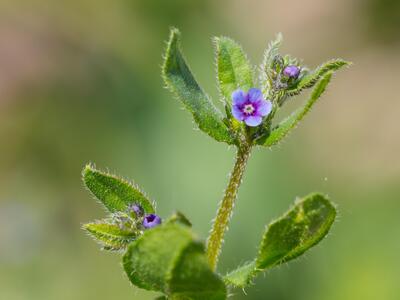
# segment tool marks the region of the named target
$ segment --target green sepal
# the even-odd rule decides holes
[[[206,299],[221,300],[226,299],[226,288],[221,278],[216,274],[212,272],[206,259],[204,245],[195,238],[189,227],[176,223],[170,222],[145,231],[143,235],[135,241],[130,244],[126,253],[123,258],[123,266],[131,282],[138,287],[148,290],[160,291],[168,295],[169,299],[191,299],[195,300]]]
[[[232,39],[225,37],[215,37],[214,41],[216,52],[217,75],[220,91],[225,101],[225,105],[230,108],[232,92],[239,88],[247,92],[251,88],[255,87],[254,80],[254,70],[241,46]]]
[[[312,107],[320,97],[325,90],[332,76],[332,72],[328,72],[317,84],[314,88],[312,93],[310,97],[306,103],[303,107],[299,108],[288,117],[279,123],[270,133],[266,138],[257,140],[257,144],[269,147],[278,144],[283,138],[287,136],[290,131],[295,128],[304,117],[311,109]]]
[[[333,204],[323,195],[317,193],[313,193],[301,199],[296,201],[295,205],[282,217],[268,225],[261,242],[257,256],[254,261],[250,262],[226,275],[223,279],[227,284],[242,288],[248,285],[257,274],[265,270],[284,263],[296,258],[320,242],[328,233],[336,217],[336,210]]]
[[[200,129],[216,140],[234,145],[235,141],[230,132],[228,127],[223,121],[223,117],[220,111],[214,105],[211,100],[204,92],[196,81],[187,64],[181,51],[180,42],[180,31],[174,28],[171,31],[164,59],[164,63],[162,67],[162,75],[166,85],[183,104],[186,109],[191,112],[196,123]]]
[[[166,220],[166,223],[179,223],[186,226],[191,227],[192,225],[192,224],[188,218],[182,213],[178,211],[177,211],[170,217]]]
[[[334,59],[324,63],[314,70],[315,71],[305,73],[295,84],[295,85],[291,87],[285,91],[285,96],[292,96],[300,94],[304,90],[312,87],[323,77],[330,72],[334,72],[345,66],[350,65],[350,62],[340,59]]]
[[[113,224],[108,221],[110,220],[103,220],[92,223],[83,224],[82,228],[88,232],[90,236],[102,246],[104,250],[118,251],[126,248],[128,244],[136,238],[138,234],[130,230],[121,229],[117,224]]]
[[[252,281],[256,276],[259,272],[256,267],[256,262],[254,261],[250,261],[252,262],[248,262],[227,274],[224,278],[224,282],[228,285],[241,288],[244,288],[252,283]]]
[[[140,205],[146,213],[154,213],[154,208],[150,200],[134,185],[118,177],[95,169],[92,165],[88,164],[83,170],[82,174],[85,185],[91,192],[110,212],[125,211],[129,204],[135,203]]]

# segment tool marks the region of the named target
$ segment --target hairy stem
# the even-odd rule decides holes
[[[249,156],[251,151],[251,146],[246,144],[239,147],[236,156],[236,162],[230,177],[230,179],[223,198],[221,202],[210,234],[207,243],[207,257],[212,270],[216,269],[218,259],[223,241],[224,235],[228,225],[233,210],[234,204],[237,194],[247,162]]]

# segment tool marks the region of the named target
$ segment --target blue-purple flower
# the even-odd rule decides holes
[[[272,104],[269,100],[265,100],[262,93],[259,89],[255,88],[251,88],[247,93],[242,90],[238,89],[232,93],[232,113],[235,118],[240,121],[244,121],[246,125],[254,127],[259,125],[262,123],[262,119],[270,113],[272,108]]]
[[[290,78],[294,78],[294,79],[298,78],[298,77],[300,73],[300,68],[298,66],[294,65],[289,65],[284,68],[283,73],[284,75]]]
[[[151,228],[161,224],[162,220],[161,219],[158,215],[154,214],[148,214],[144,217],[143,222],[143,226],[146,228]]]

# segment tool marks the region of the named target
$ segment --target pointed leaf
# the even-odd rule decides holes
[[[304,89],[310,88],[314,86],[317,82],[329,72],[334,72],[345,66],[351,65],[346,61],[339,59],[335,59],[327,62],[323,64],[317,68],[313,71],[306,74],[297,82],[295,86],[292,87],[285,92],[286,96],[292,96],[300,94]]]
[[[111,250],[120,250],[126,248],[128,244],[136,238],[137,234],[134,232],[127,230],[121,229],[118,225],[109,223],[106,220],[93,223],[88,223],[83,225],[83,229],[87,231],[92,237],[104,247],[104,249]]]
[[[172,299],[210,299],[221,300],[226,299],[226,289],[224,284],[217,274],[213,273],[208,265],[203,244],[196,241],[193,235],[188,227],[175,223],[165,223],[165,224],[146,231],[143,235],[131,244],[123,258],[123,264],[128,277],[133,284],[141,288],[149,290],[160,291],[168,295]]]
[[[281,33],[278,33],[275,39],[269,43],[267,49],[265,50],[262,65],[262,70],[266,70],[274,60],[275,56],[279,54],[279,49],[282,43],[283,39],[283,37]]]
[[[124,211],[129,204],[135,203],[140,204],[146,213],[153,213],[154,209],[152,203],[146,197],[137,187],[130,183],[113,175],[108,174],[97,170],[91,165],[87,165],[83,171],[83,180],[86,186],[98,200],[100,200],[110,212],[120,211]]]
[[[271,66],[273,62],[275,57],[279,54],[279,49],[282,43],[283,39],[282,33],[278,33],[275,39],[269,43],[267,48],[264,53],[263,61],[261,65],[261,71],[260,80],[263,86],[264,93],[265,92],[272,88],[271,83],[268,77],[269,75],[268,73]]]
[[[219,110],[214,105],[206,94],[202,90],[192,74],[184,58],[180,48],[180,32],[176,29],[172,29],[169,40],[162,69],[162,75],[167,86],[184,105],[187,110],[191,112],[198,127],[216,140],[225,142],[229,144],[233,144],[234,140],[230,133],[228,128],[223,121],[223,117]]]
[[[214,41],[216,49],[217,65],[217,74],[220,90],[227,106],[230,107],[231,96],[234,91],[239,88],[246,91],[255,86],[253,77],[254,79],[253,69],[244,52],[240,45],[231,39],[226,37],[215,37]]]
[[[320,242],[327,234],[336,217],[336,210],[332,203],[324,196],[317,193],[313,193],[296,202],[294,207],[283,216],[269,225],[263,237],[259,250],[258,255],[255,260],[235,270],[224,277],[226,283],[242,288],[249,284],[256,275],[260,272],[291,260],[301,255],[309,249]]]
[[[298,109],[288,117],[281,122],[277,127],[273,129],[269,136],[264,140],[260,140],[259,143],[265,146],[269,147],[278,144],[292,129],[296,127],[306,114],[310,111],[312,107],[320,97],[325,90],[327,86],[331,79],[332,73],[327,73],[320,81],[315,87],[309,99],[304,106]]]

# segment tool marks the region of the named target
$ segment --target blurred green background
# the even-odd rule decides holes
[[[340,216],[328,238],[302,259],[261,275],[255,286],[246,290],[247,298],[241,290],[235,290],[233,299],[315,300],[400,299],[400,183],[399,97],[398,92],[400,62],[400,0],[254,1],[126,0],[106,1],[0,0],[0,298],[5,300],[96,299],[153,299],[155,295],[132,287],[123,273],[118,255],[103,253],[80,229],[81,223],[102,217],[104,212],[85,190],[80,179],[81,168],[88,162],[136,181],[157,203],[159,213],[166,218],[175,208],[181,210],[193,221],[195,229],[202,238],[206,237],[233,163],[234,151],[195,130],[190,117],[163,87],[160,72],[161,57],[171,24],[182,30],[185,55],[201,83],[218,103],[211,36],[227,35],[241,42],[254,64],[260,62],[264,48],[277,32],[283,32],[285,39],[282,51],[304,59],[311,68],[330,58],[341,57],[355,62],[352,68],[339,72],[322,101],[295,132],[280,146],[270,151],[257,149],[251,159],[224,247],[220,270],[225,272],[253,257],[265,224],[285,211],[296,197],[315,191],[326,192],[338,205]],[[299,98],[287,108],[287,113],[301,102]]]

